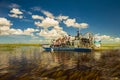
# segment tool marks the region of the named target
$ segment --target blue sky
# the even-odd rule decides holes
[[[0,31],[1,29],[0,36],[0,43],[15,43],[13,42],[20,43],[25,43],[30,42],[34,43],[38,42],[42,42],[42,40],[46,39],[54,38],[58,37],[59,36],[63,36],[63,32],[66,36],[66,34],[71,34],[69,35],[75,36],[76,32],[78,29],[79,28],[81,29],[81,33],[90,32],[92,32],[94,34],[100,34],[100,36],[104,39],[108,39],[111,41],[117,40],[119,43],[120,39],[120,0],[65,0],[67,1],[63,0],[0,0]],[[48,35],[49,33],[49,37]]]

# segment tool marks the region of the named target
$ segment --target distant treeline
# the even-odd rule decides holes
[[[102,44],[102,47],[120,47],[120,43],[115,43],[117,44]]]
[[[0,47],[10,47],[23,46],[41,46],[41,44],[24,44],[20,43],[22,44],[0,44]]]

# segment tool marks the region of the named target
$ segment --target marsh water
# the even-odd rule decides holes
[[[93,80],[91,79],[98,80],[119,80],[120,78],[120,51],[119,49],[108,51],[96,51],[87,53],[83,52],[62,51],[58,52],[46,52],[40,47],[4,47],[0,48],[0,80]]]

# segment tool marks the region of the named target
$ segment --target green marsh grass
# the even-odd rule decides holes
[[[20,43],[22,44],[0,44],[0,47],[12,47],[25,46],[41,46],[41,44],[24,44]]]

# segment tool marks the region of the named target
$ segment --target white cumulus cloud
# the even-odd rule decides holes
[[[54,18],[53,14],[47,11],[42,10],[41,12],[46,16],[50,18]]]
[[[9,12],[12,14],[7,14],[11,17],[18,18],[22,19],[23,18],[22,13],[23,15],[23,12],[16,8],[14,8]]]
[[[60,26],[55,26],[53,29],[48,31],[49,30],[42,29],[39,34],[41,36],[42,36],[47,39],[54,39],[62,37],[66,35],[67,35],[67,31],[66,33]]]
[[[54,29],[57,30],[62,30],[63,28],[58,26],[54,26]]]
[[[6,18],[0,18],[0,30],[1,32],[9,29],[12,24],[9,19],[8,21]]]
[[[10,12],[10,13],[17,14],[23,14],[23,12],[22,12],[18,9],[17,8],[13,8]]]
[[[0,35],[33,35],[33,33],[39,31],[38,29],[28,28],[24,30],[11,28],[12,22],[11,24],[10,20],[8,20],[5,18],[0,18]]]
[[[29,35],[33,36],[33,32],[39,31],[37,29],[29,28],[28,28],[24,30],[11,28],[12,29],[9,29],[8,33],[11,35]]]
[[[26,35],[34,35],[31,33],[39,31],[38,29],[28,28],[22,32]]]
[[[64,16],[60,15],[57,17],[55,18],[58,19],[60,21],[65,20],[69,18],[69,16]]]
[[[33,20],[34,19],[37,19],[44,20],[44,17],[42,16],[36,15],[32,15]]]
[[[88,26],[88,24],[86,23],[78,23],[77,24],[76,19],[67,19],[67,20],[63,22],[67,27],[71,27],[80,28],[87,28]]]
[[[102,41],[102,43],[107,43],[105,42],[110,43],[117,43],[115,42],[119,43],[118,42],[120,43],[120,38],[118,37],[114,37],[107,35],[94,34],[96,35],[93,37],[99,37]]]
[[[43,22],[35,22],[35,25],[41,27],[46,28],[56,26],[60,23],[59,22],[53,19],[49,18],[45,18],[45,19],[41,21]]]
[[[101,35],[101,37],[100,35],[101,39],[110,39],[111,37],[107,35]]]
[[[65,22],[64,20],[64,24],[66,24],[66,26],[71,27],[69,26],[74,26],[75,22],[75,19],[67,19]]]
[[[22,19],[23,17],[23,16],[15,14],[7,14],[11,17],[18,18]]]
[[[49,31],[45,31],[44,29],[40,31],[39,35],[42,36],[47,39],[55,39],[63,36],[64,35],[68,34],[67,33],[63,31],[59,31],[59,33],[57,30],[53,29]]]
[[[88,26],[88,24],[86,23],[80,23],[80,26],[77,27],[80,28],[78,27],[82,28],[87,28]]]
[[[9,34],[10,35],[23,35],[23,31],[21,29],[17,29],[11,28],[11,30],[10,28],[8,32]]]
[[[119,42],[120,44],[120,38],[118,37],[114,39],[116,41],[114,42]]]

